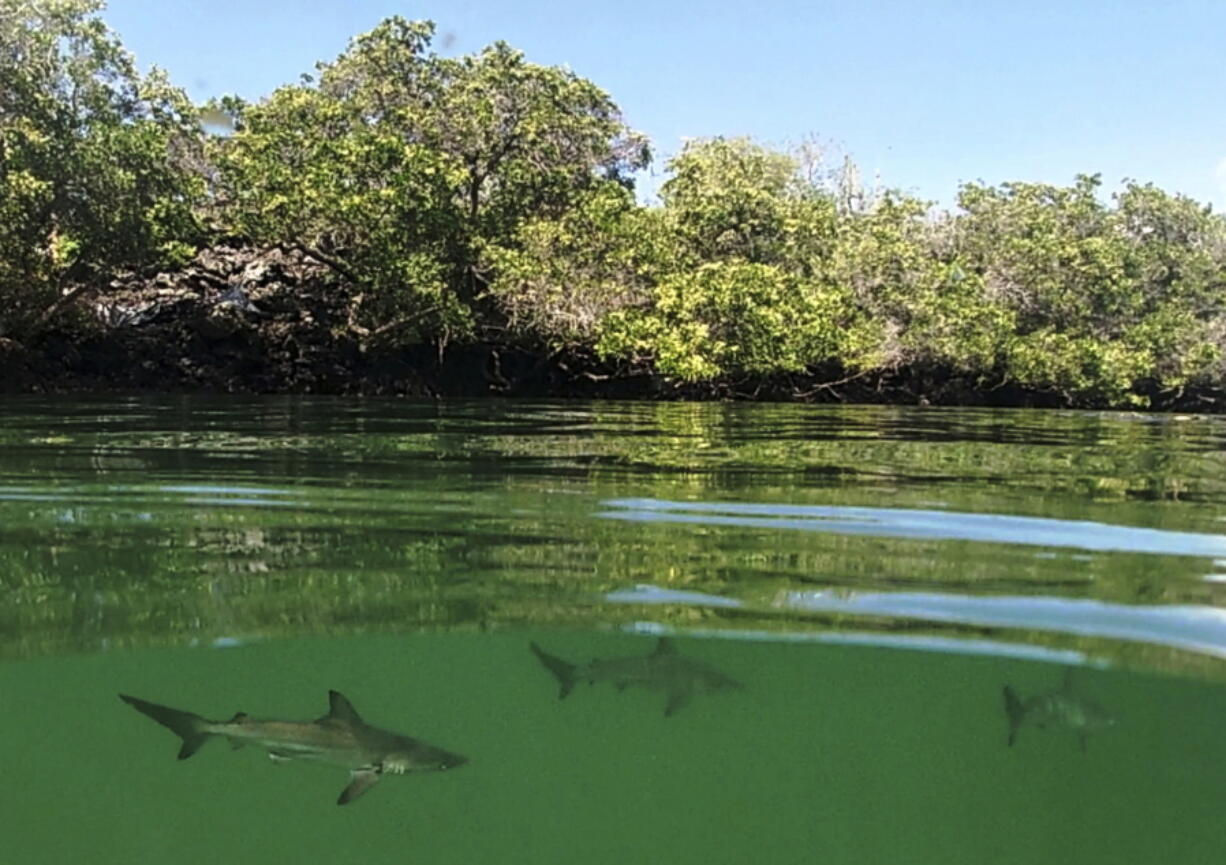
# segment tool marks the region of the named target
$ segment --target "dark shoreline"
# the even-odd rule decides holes
[[[364,354],[345,343],[317,351],[310,366],[279,362],[272,351],[239,341],[204,351],[166,352],[166,346],[152,339],[105,333],[82,336],[57,331],[46,336],[34,349],[0,344],[0,395],[75,394],[153,395],[208,394],[366,396],[429,398],[523,398],[728,401],[823,404],[902,405],[961,407],[1079,409],[1222,414],[1224,394],[1187,391],[1179,396],[1154,394],[1149,408],[1065,400],[1061,395],[1009,386],[977,390],[973,383],[936,371],[912,371],[842,383],[837,373],[682,385],[652,374],[620,375],[588,355],[535,352],[500,344],[475,344],[447,347],[440,362],[435,346],[424,345]]]
[[[115,281],[103,296],[82,302],[75,321],[67,320],[25,344],[0,338],[0,394],[295,394],[428,397],[502,397],[730,401],[1107,409],[1137,410],[1135,406],[1109,404],[970,377],[948,369],[910,368],[853,377],[836,367],[796,374],[679,384],[644,368],[635,369],[604,362],[588,351],[538,348],[500,339],[447,345],[441,352],[435,344],[399,346],[365,344],[348,319],[352,293],[327,268],[292,251],[220,246],[206,251],[181,271]],[[1151,401],[1147,411],[1223,412],[1226,394],[1210,391],[1160,392],[1155,388],[1142,394]]]

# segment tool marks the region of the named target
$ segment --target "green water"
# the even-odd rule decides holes
[[[178,399],[6,399],[0,415],[0,862],[181,863],[312,862],[759,863],[1217,863],[1223,856],[1216,818],[1226,791],[1226,423],[1210,419],[1051,412],[672,404]],[[262,749],[211,742],[189,760],[176,761],[177,737],[116,699],[121,692],[222,720],[238,712],[308,721],[327,712],[329,688],[345,693],[367,722],[468,756],[455,770],[385,777],[359,800],[338,809],[345,768],[270,762]],[[667,690],[580,681],[568,698],[528,649],[530,641],[571,662],[650,655],[665,634],[678,652],[744,685],[700,694],[666,718]],[[1011,748],[1002,690],[1008,683],[1023,701],[1047,693],[1113,721],[1091,727],[1027,715]]]

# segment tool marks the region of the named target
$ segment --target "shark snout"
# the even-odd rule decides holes
[[[431,768],[442,771],[457,768],[464,765],[469,762],[466,756],[455,753],[446,751],[442,749],[435,749],[430,755],[430,760]]]

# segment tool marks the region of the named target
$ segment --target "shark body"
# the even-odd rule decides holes
[[[1008,745],[1012,746],[1015,742],[1020,728],[1025,724],[1043,729],[1049,726],[1069,729],[1077,734],[1081,751],[1086,752],[1088,733],[1116,724],[1116,718],[1099,704],[1075,694],[1071,686],[1071,670],[1067,670],[1061,687],[1023,699],[1007,684],[1003,689],[1004,706],[1009,725]]]
[[[696,692],[744,687],[740,683],[708,664],[679,654],[669,638],[661,637],[654,651],[647,655],[607,659],[595,659],[586,664],[574,664],[547,653],[535,643],[530,644],[531,651],[559,682],[559,699],[565,698],[578,682],[611,682],[620,690],[633,685],[664,691],[666,695],[665,716],[670,716],[690,702]]]
[[[347,804],[363,794],[384,775],[426,771],[439,771],[457,767],[467,762],[465,757],[400,734],[379,729],[365,723],[347,699],[337,691],[329,691],[330,708],[327,714],[313,721],[257,719],[240,712],[228,721],[212,721],[195,714],[159,705],[128,695],[119,695],[122,700],[180,736],[182,744],[178,754],[179,759],[189,758],[211,737],[226,738],[235,748],[250,744],[265,749],[274,761],[309,760],[350,769],[351,780],[337,799],[339,805]]]

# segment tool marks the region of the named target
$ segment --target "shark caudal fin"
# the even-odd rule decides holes
[[[1008,745],[1012,747],[1016,739],[1017,733],[1025,714],[1024,706],[1016,693],[1010,686],[1006,685],[1003,689],[1004,707],[1009,724]]]
[[[120,699],[172,731],[182,739],[182,744],[178,754],[178,759],[186,759],[196,752],[206,740],[210,734],[204,730],[205,722],[203,718],[193,713],[174,709],[142,700],[131,696],[120,694]]]
[[[577,681],[576,674],[577,666],[545,652],[533,641],[529,646],[539,660],[554,676],[558,680],[560,688],[559,693],[559,699],[565,698],[570,692]]]

